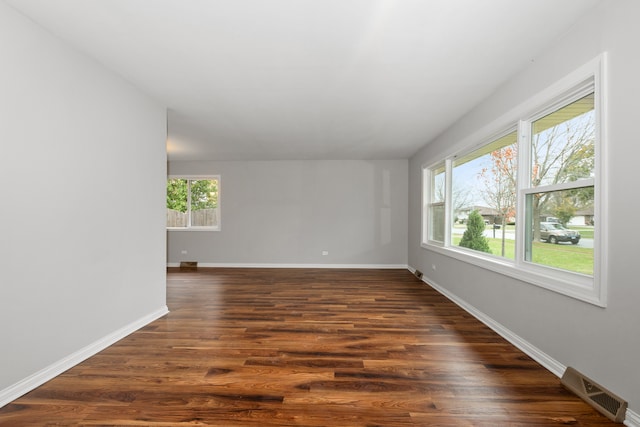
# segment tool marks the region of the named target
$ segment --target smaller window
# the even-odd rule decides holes
[[[167,228],[173,230],[187,229],[206,230],[220,230],[220,199],[219,195],[220,181],[220,176],[206,176],[204,177],[170,177],[167,181]]]
[[[431,168],[424,178],[428,180],[424,188],[428,190],[424,196],[427,201],[427,209],[424,210],[425,214],[424,222],[425,234],[423,241],[428,241],[444,243],[446,222],[445,221],[445,183],[445,165],[443,163]]]

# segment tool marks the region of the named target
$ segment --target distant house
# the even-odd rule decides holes
[[[482,216],[485,221],[491,224],[501,222],[501,217],[498,211],[489,207],[476,205],[475,206],[467,207],[459,210],[456,215],[459,223],[465,223],[470,213],[475,210]]]
[[[568,223],[570,225],[594,225],[594,207],[590,207],[578,211],[577,210],[575,214]]]

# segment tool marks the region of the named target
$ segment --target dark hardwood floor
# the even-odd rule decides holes
[[[615,425],[562,387],[557,378],[461,309],[404,270],[242,269],[201,269],[196,272],[168,272],[168,302],[170,313],[0,410],[0,426],[87,425],[166,426],[550,426],[562,425],[595,426]]]

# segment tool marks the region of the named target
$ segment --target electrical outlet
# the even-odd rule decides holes
[[[436,265],[434,264],[432,264],[431,268],[432,266],[432,270],[436,270]]]
[[[181,250],[181,254],[185,255],[186,254],[188,253],[187,250]]]
[[[330,253],[328,251],[324,250],[322,252],[322,256],[326,256]]]

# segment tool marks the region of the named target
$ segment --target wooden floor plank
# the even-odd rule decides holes
[[[200,269],[196,271],[172,270],[168,274],[168,302],[170,313],[1,409],[0,426],[78,425],[175,426],[599,426],[615,425],[562,387],[557,378],[463,310],[404,270],[259,269]]]

